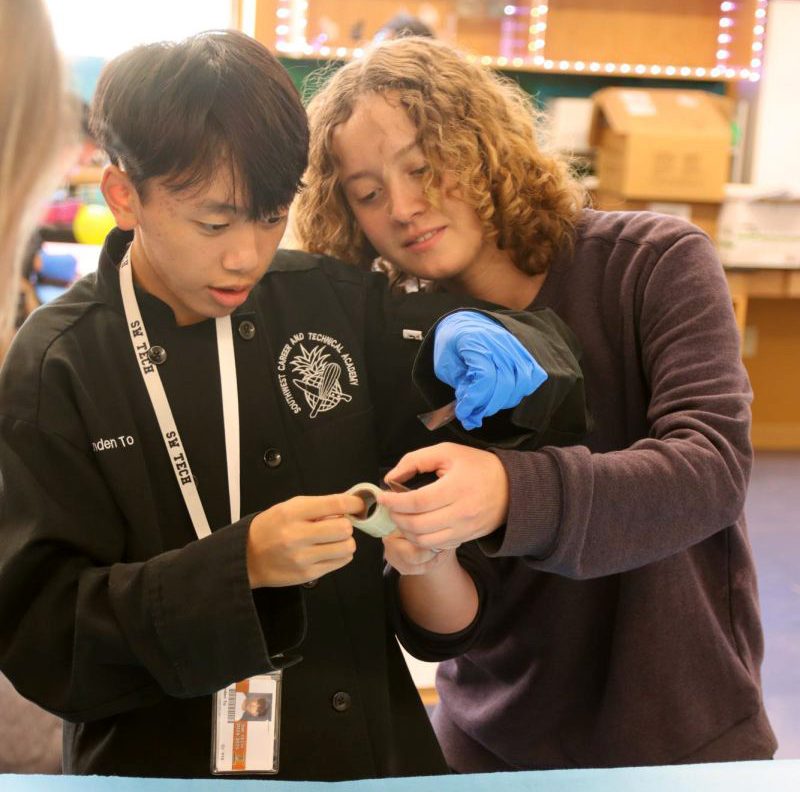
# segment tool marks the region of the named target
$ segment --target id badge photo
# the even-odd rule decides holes
[[[211,763],[211,773],[220,775],[237,774],[276,774],[279,768],[279,746],[281,671],[269,674],[259,675],[231,685],[214,694],[213,705],[213,741]]]

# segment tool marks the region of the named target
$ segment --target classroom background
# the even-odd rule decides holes
[[[746,511],[758,568],[766,646],[763,674],[767,709],[780,743],[777,758],[800,759],[800,462],[800,104],[797,97],[800,2],[795,0],[553,0],[515,4],[485,0],[436,0],[402,3],[384,0],[141,0],[134,5],[121,0],[48,0],[57,39],[70,68],[73,92],[88,104],[104,62],[137,43],[182,37],[206,29],[236,27],[275,50],[305,95],[314,89],[307,77],[320,67],[356,58],[384,33],[384,23],[401,13],[422,21],[435,36],[451,42],[520,83],[549,117],[552,143],[572,154],[598,209],[647,209],[682,216],[701,227],[716,243],[726,271],[742,343],[742,355],[753,385],[753,442],[757,453]],[[19,320],[95,267],[99,245],[113,223],[97,186],[104,160],[86,133],[80,157],[44,211],[20,287]],[[434,706],[433,666],[408,659],[424,703]],[[57,751],[56,723],[51,734],[40,735],[44,751]]]

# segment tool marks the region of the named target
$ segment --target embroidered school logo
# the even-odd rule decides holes
[[[293,335],[281,351],[278,361],[278,378],[282,394],[293,413],[298,414],[303,411],[302,402],[307,406],[310,418],[316,418],[318,414],[330,411],[343,402],[351,402],[352,396],[346,388],[359,386],[359,378],[351,356],[345,351],[341,342],[327,335],[313,332],[301,332]]]

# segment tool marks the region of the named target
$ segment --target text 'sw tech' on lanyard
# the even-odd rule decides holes
[[[210,528],[178,429],[157,366],[151,362],[147,355],[150,345],[135,293],[129,248],[121,262],[119,269],[120,287],[127,326],[134,354],[144,381],[175,476],[198,538],[202,539],[210,534]],[[231,524],[240,519],[240,449],[238,391],[231,319],[229,315],[216,319],[216,333],[222,396],[222,407],[224,428]]]

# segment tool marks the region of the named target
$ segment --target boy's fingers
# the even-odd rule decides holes
[[[407,453],[400,459],[395,467],[387,473],[384,479],[391,479],[402,483],[418,474],[437,471],[447,459],[442,447],[446,444],[438,444]]]
[[[313,521],[305,524],[303,532],[308,544],[316,546],[346,541],[353,536],[353,526],[346,517],[337,516]]]
[[[353,536],[341,541],[316,544],[309,548],[306,556],[309,564],[315,565],[331,563],[335,563],[344,560],[345,564],[356,553],[356,542]]]
[[[399,514],[420,514],[444,508],[451,504],[452,498],[448,491],[448,483],[444,477],[417,489],[404,492],[382,492],[378,498],[379,502],[391,511],[392,515]]]
[[[363,510],[365,504],[361,498],[347,493],[338,493],[329,495],[315,496],[298,496],[286,502],[286,506],[291,512],[293,518],[303,520],[318,520],[335,515],[356,514]]]

